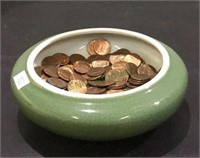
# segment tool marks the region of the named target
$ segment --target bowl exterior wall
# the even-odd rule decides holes
[[[17,101],[21,111],[31,120],[35,123],[44,128],[51,131],[64,136],[86,140],[114,140],[134,136],[145,132],[156,127],[172,115],[181,104],[186,90],[188,80],[188,76],[186,68],[180,57],[168,46],[162,43],[162,44],[168,51],[170,58],[170,66],[168,71],[164,77],[155,84],[147,89],[131,94],[114,98],[102,99],[93,99],[73,98],[57,94],[47,90],[35,83],[28,74],[26,67],[27,59],[32,50],[37,46],[37,44],[32,47],[22,54],[22,55],[16,62],[11,75],[11,85],[13,93]],[[19,90],[17,90],[13,77],[24,70],[28,76],[30,83]]]

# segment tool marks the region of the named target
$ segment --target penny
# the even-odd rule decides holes
[[[147,64],[142,64],[138,67],[137,72],[139,74],[146,75],[152,77],[150,76],[155,76],[156,73],[155,72],[152,68],[153,67],[151,67]]]
[[[49,77],[47,75],[43,74],[40,76],[42,80],[47,81],[47,80]]]
[[[87,87],[85,83],[83,81],[79,80],[75,79],[77,80],[72,80],[68,83],[67,87],[68,91],[82,93],[86,93],[87,91]]]
[[[88,81],[88,84],[92,86],[101,87],[105,87],[111,85],[115,83],[115,81]]]
[[[112,90],[116,89],[114,90],[118,89],[121,89],[126,87],[126,85],[127,81],[117,81],[119,82],[115,82],[115,84],[113,84],[107,87],[107,89],[114,89]]]
[[[120,70],[111,70],[107,73],[105,77],[105,81],[128,81],[129,77],[128,72],[127,74],[126,70],[122,70],[124,69]]]
[[[109,54],[105,55],[92,55],[87,58],[87,62],[90,63],[94,62],[92,61],[101,60],[108,60],[109,58]]]
[[[68,58],[70,59],[70,63],[74,64],[76,61],[86,61],[86,58],[80,54],[73,54]]]
[[[43,71],[44,67],[42,66],[37,66],[33,68],[35,69],[35,71],[40,78],[44,73]]]
[[[62,69],[58,69],[57,72],[58,76],[62,79],[66,81],[70,81],[70,77],[71,73],[68,71]]]
[[[88,88],[87,89],[86,95],[87,94],[100,94],[106,91],[106,88],[90,87]]]
[[[131,77],[132,79],[140,81],[145,81],[150,79],[150,77],[146,75],[138,74],[132,74]]]
[[[107,89],[106,94],[110,94],[114,93],[123,92],[123,90],[108,90]]]
[[[61,69],[67,71],[71,74],[75,73],[73,69],[73,65],[65,65],[63,66],[58,68],[59,71]]]
[[[134,65],[139,66],[141,64],[141,60],[137,58],[132,55],[129,54],[125,56],[124,61],[127,61],[125,62],[136,64]]]
[[[129,83],[131,82],[126,82],[126,86],[130,88],[135,88],[138,87],[131,84]]]
[[[53,56],[49,56],[45,58],[42,60],[42,66],[52,66],[59,67],[60,65],[60,63],[58,59]]]
[[[98,67],[104,67],[109,66],[109,61],[105,60],[97,60],[92,62],[92,67],[95,67],[93,68]]]
[[[96,53],[94,50],[94,44],[96,41],[96,39],[92,40],[87,44],[87,52],[91,55],[95,55]]]
[[[80,80],[86,84],[87,84],[87,81],[83,76],[76,73],[70,75],[70,80]]]
[[[140,80],[135,80],[131,78],[127,81],[132,85],[137,86],[139,86],[143,84],[149,80],[138,81]]]
[[[122,48],[120,49],[119,49],[111,54],[118,55],[124,55],[131,54],[131,53],[128,49]]]
[[[105,72],[105,69],[101,67],[98,67],[94,68],[90,68],[90,70],[86,73],[90,76],[95,77],[101,75]]]
[[[138,68],[135,64],[131,63],[128,63],[127,70],[127,72],[130,74],[128,75],[137,74],[137,70]]]
[[[58,61],[59,59],[60,65],[65,65],[69,63],[69,59],[68,55],[67,55],[63,53],[57,53],[52,56],[55,57]]]
[[[120,54],[118,55],[110,55],[109,60],[111,64],[113,64],[117,62],[123,61],[125,56],[125,55]]]
[[[122,69],[127,69],[128,67],[128,63],[124,61],[120,61],[115,63],[110,67],[114,70],[119,69],[117,70]]]
[[[93,48],[94,46],[94,50],[97,54],[101,55],[105,55],[109,53],[111,49],[110,43],[106,40],[104,39],[97,39],[95,42]]]
[[[61,79],[57,78],[56,78],[50,77],[52,78],[48,78],[47,81],[49,83],[52,85],[62,89],[65,89],[67,87],[67,83]]]
[[[74,70],[78,72],[79,73],[84,74],[88,72],[90,68],[90,65],[85,61],[76,61],[74,64]]]
[[[141,60],[141,63],[145,63],[146,62],[142,59],[144,58],[141,58],[138,54],[134,53],[132,53],[133,56]]]
[[[44,68],[44,73],[49,76],[52,77],[58,77],[57,70],[58,69],[54,66],[48,66]]]

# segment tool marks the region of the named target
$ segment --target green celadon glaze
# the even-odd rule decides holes
[[[186,68],[180,57],[169,47],[165,44],[161,43],[168,51],[170,59],[170,66],[165,76],[155,84],[145,90],[140,91],[131,95],[126,95],[112,98],[102,99],[96,99],[74,98],[60,95],[43,88],[34,82],[29,75],[26,68],[27,59],[32,50],[37,46],[37,44],[32,47],[22,54],[20,58],[17,61],[12,71],[11,78],[11,85],[13,93],[17,101],[21,111],[32,121],[42,127],[56,133],[64,136],[86,140],[114,140],[134,136],[145,132],[158,126],[173,114],[181,104],[186,90],[188,80],[188,76]],[[30,83],[18,91],[12,78],[24,69],[29,77]]]

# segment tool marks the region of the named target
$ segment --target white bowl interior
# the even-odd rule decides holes
[[[154,84],[163,77],[166,73],[169,67],[169,56],[165,48],[156,40],[150,37],[143,34],[131,31],[119,29],[109,28],[92,28],[86,29],[72,31],[56,35],[45,40],[38,45],[34,49],[30,54],[27,61],[27,70],[30,76],[36,83],[45,88],[55,93],[66,96],[71,97],[79,98],[102,99],[121,96],[135,93],[142,90],[147,89]],[[156,70],[160,70],[158,74],[152,79],[148,82],[134,89],[118,93],[108,94],[95,95],[89,94],[82,94],[70,92],[66,91],[67,90],[60,89],[49,84],[40,78],[35,72],[34,67],[41,64],[42,60],[46,57],[58,52],[62,52],[70,56],[72,54],[76,53],[81,54],[86,57],[89,56],[87,52],[86,47],[89,41],[93,39],[97,39],[98,38],[105,38],[110,42],[111,46],[111,53],[121,48],[125,48],[131,51],[140,55],[144,59],[146,63],[150,64],[156,68]]]

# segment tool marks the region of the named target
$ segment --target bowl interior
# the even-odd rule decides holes
[[[42,60],[47,56],[53,55],[54,54],[58,52],[62,52],[70,56],[70,55],[75,53],[80,54],[81,54],[86,57],[90,56],[87,52],[87,45],[90,40],[94,39],[103,38],[107,39],[110,43],[111,47],[111,53],[121,48],[125,48],[133,52],[138,54],[144,59],[146,63],[150,64],[156,68],[156,70],[158,70],[162,67],[163,61],[162,55],[156,47],[147,41],[143,39],[139,38],[135,36],[129,36],[121,34],[111,33],[87,33],[85,34],[81,34],[60,39],[48,45],[42,50],[40,52],[36,57],[34,61],[34,66],[41,65]]]
[[[147,90],[164,76],[168,70],[170,62],[169,56],[167,50],[156,40],[150,37],[143,34],[131,31],[119,29],[111,28],[91,28],[87,29],[77,30],[59,34],[49,38],[45,40],[35,47],[30,54],[27,61],[27,70],[30,76],[33,80],[35,82],[46,89],[54,93],[70,97],[78,98],[101,99],[116,97],[132,94],[143,90]],[[159,73],[152,79],[144,84],[136,88],[126,91],[118,93],[108,94],[95,95],[87,94],[78,94],[54,87],[43,80],[37,75],[34,69],[35,66],[41,65],[42,60],[46,57],[58,52],[62,52],[70,56],[72,54],[76,53],[81,54],[86,57],[90,56],[89,55],[86,48],[89,41],[93,39],[97,39],[100,38],[105,38],[110,42],[111,46],[111,53],[121,48],[125,48],[132,52],[136,53],[144,59],[146,63],[154,66],[158,70],[160,69]]]

